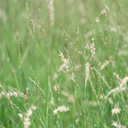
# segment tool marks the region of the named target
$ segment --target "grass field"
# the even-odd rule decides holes
[[[127,85],[128,77],[128,23],[127,25],[128,17],[128,0],[23,0],[19,1],[15,0],[0,0],[0,128],[128,128],[128,89]]]

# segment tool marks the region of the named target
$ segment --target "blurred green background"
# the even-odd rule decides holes
[[[1,84],[6,91],[13,91],[16,87],[18,91],[26,93],[26,88],[29,87],[29,99],[26,103],[22,98],[11,97],[11,101],[19,107],[21,111],[25,112],[32,104],[36,105],[38,109],[35,112],[31,121],[31,128],[54,127],[67,128],[74,127],[78,127],[82,128],[86,127],[90,128],[95,127],[111,127],[111,121],[117,117],[110,117],[112,105],[108,105],[107,100],[105,103],[99,98],[102,93],[106,94],[109,90],[116,86],[117,82],[113,74],[115,71],[122,77],[126,76],[128,69],[127,53],[128,43],[127,33],[128,9],[128,0],[54,0],[53,9],[54,7],[54,25],[50,26],[50,15],[48,6],[49,0],[24,0],[20,1],[14,0],[0,0],[0,80]],[[17,114],[19,113],[15,108],[10,105],[7,99],[2,97],[0,100],[0,127],[15,128],[23,125]],[[71,59],[70,72],[74,72],[74,67],[80,65],[80,68],[75,73],[75,78],[76,82],[79,87],[74,87],[74,84],[65,73],[60,73],[57,79],[53,81],[53,77],[62,63],[59,54],[60,50],[66,57]],[[93,73],[92,82],[88,81],[88,86],[85,90],[85,64],[88,62],[99,71],[101,63],[109,59],[111,63],[104,71],[100,71],[100,73],[105,79],[110,88],[103,86],[102,88],[98,87],[104,85],[104,82],[100,76],[95,72]],[[69,112],[67,118],[64,114],[58,117],[53,117],[52,110],[61,104],[69,105],[71,109]],[[92,59],[89,49],[84,53],[85,46],[92,45],[92,39],[93,37],[96,49],[96,57]],[[94,92],[97,91],[98,101],[100,103],[100,107],[86,107],[86,102],[90,100],[97,100],[96,96]],[[62,91],[74,96],[75,100],[72,104],[67,102],[67,98],[63,96]],[[123,117],[123,113],[120,120],[127,126],[127,114]],[[54,91],[54,86],[59,84],[59,92]],[[123,102],[122,98],[120,98],[120,103],[126,107],[127,101]],[[50,106],[49,102],[53,98],[55,103],[54,106]],[[74,122],[78,118],[80,120],[79,126]],[[79,49],[82,55],[76,50]],[[92,85],[95,88],[93,93]],[[123,55],[118,54],[123,51]],[[118,99],[114,99],[116,103]],[[107,11],[104,14],[103,10]],[[0,88],[0,89],[2,93],[2,88]]]

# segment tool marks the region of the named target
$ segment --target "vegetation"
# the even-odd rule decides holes
[[[128,0],[45,0],[23,0],[19,1],[13,0],[0,0],[0,81],[0,127],[3,128],[82,128],[128,128],[128,89],[127,85],[128,77],[128,34],[127,30],[128,12]]]

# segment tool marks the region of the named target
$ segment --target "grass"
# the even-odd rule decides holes
[[[118,0],[114,1],[108,0],[98,1],[82,0],[78,1],[72,0],[41,1],[27,0],[17,1],[13,0],[9,1],[5,0],[1,0],[0,3],[0,60],[0,128],[17,128],[21,127],[26,128],[88,128],[127,128],[128,126],[127,120],[128,116],[128,99],[127,90],[128,73],[127,48],[128,50],[127,26],[127,19],[128,4],[127,0]]]

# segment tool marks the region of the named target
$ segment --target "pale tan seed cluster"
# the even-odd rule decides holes
[[[24,93],[20,92],[13,91],[11,92],[12,91],[7,92],[3,92],[3,90],[0,94],[0,99],[4,96],[8,97],[8,98],[13,96],[16,97],[21,97],[25,99],[26,101],[27,97]]]
[[[59,55],[61,57],[61,61],[64,63],[60,66],[59,71],[60,73],[60,71],[67,72],[69,71],[69,59],[66,59],[61,51]]]
[[[127,76],[122,79],[120,78],[118,74],[114,73],[114,74],[119,82],[119,86],[109,91],[107,96],[106,97],[106,98],[112,94],[113,94],[125,91],[126,89],[126,84],[128,81],[128,76]]]
[[[58,108],[53,111],[53,115],[57,115],[58,113],[65,112],[69,111],[69,108],[64,106],[58,106]]]
[[[54,0],[48,0],[48,4],[49,14],[50,24],[52,28],[54,25]]]
[[[93,25],[94,27],[95,23],[96,23],[100,22],[100,17],[103,15],[107,14],[109,11],[109,9],[107,5],[105,5],[104,9],[101,11],[98,17],[97,16]]]
[[[72,72],[69,78],[70,80],[75,81],[75,74]]]
[[[113,104],[115,104],[112,99],[111,97],[112,93],[113,95],[121,92],[126,91],[126,84],[128,81],[128,77],[127,76],[122,79],[120,78],[118,74],[114,73],[115,76],[119,83],[119,86],[111,90],[110,90],[105,98],[108,99],[111,105],[114,105],[114,108],[111,110],[112,116],[117,115],[118,116],[121,112],[121,111],[120,107],[119,107],[115,105]],[[121,124],[119,120],[114,121],[112,122],[112,126],[114,126],[116,128],[127,128]]]
[[[124,77],[126,78],[121,79],[120,84],[121,89],[122,87],[126,87],[126,83],[128,82],[128,76]]]
[[[30,118],[32,115],[34,110],[36,110],[36,106],[32,105],[24,115],[20,113],[18,114],[19,116],[22,120],[24,125],[24,128],[29,128],[30,124],[31,124],[30,119]]]
[[[11,97],[20,97],[26,100],[28,99],[27,95],[23,93],[18,91],[18,90],[15,89],[15,91],[11,91],[7,92],[3,87],[0,82],[0,88],[2,88],[2,91],[0,93],[0,99],[3,97],[5,97],[9,99]]]
[[[112,124],[112,126],[114,126],[116,128],[127,128],[119,123],[121,122],[115,122],[115,120]]]
[[[88,61],[85,65],[85,87],[86,85],[90,75],[90,63]]]
[[[120,108],[116,107],[114,107],[111,112],[112,112],[112,116],[113,115],[120,113]]]
[[[71,103],[73,103],[75,100],[73,95],[68,93],[68,92],[63,90],[61,93],[66,97],[68,102]]]
[[[102,15],[110,11],[109,10],[109,9],[107,5],[105,5],[105,7],[101,12]]]
[[[113,89],[109,91],[109,92],[106,98],[112,94],[115,94],[126,90],[126,88],[124,87],[119,88],[121,87],[119,87],[117,87]]]
[[[91,49],[91,53],[93,59],[95,56],[95,50],[96,50],[94,42],[93,42],[90,47]],[[93,40],[93,39],[92,38],[92,40]]]
[[[57,72],[54,74],[53,79],[54,80],[58,78],[60,72],[62,72],[67,73],[69,70],[69,59],[65,58],[64,54],[60,51],[60,54],[59,55],[61,59],[62,63],[62,64],[59,68]],[[71,76],[72,80],[74,76]],[[74,75],[73,73],[72,75]]]
[[[109,61],[105,61],[101,66],[101,70],[102,70],[108,65],[109,65],[110,62]]]

